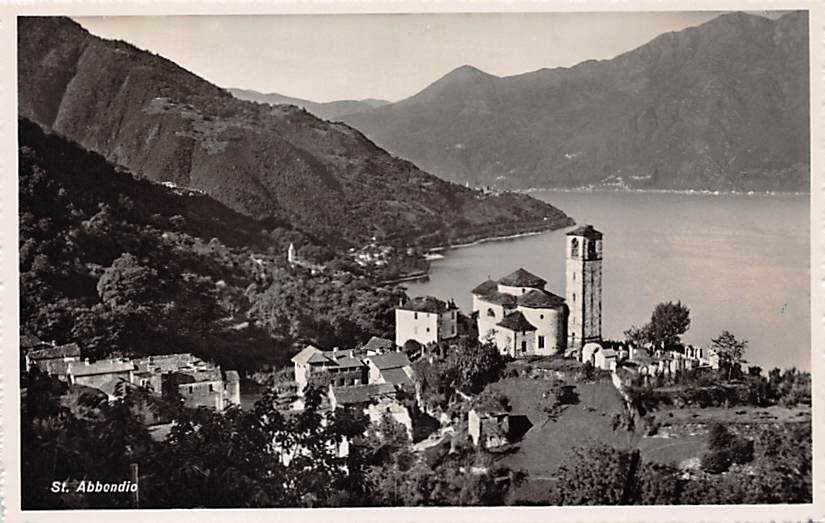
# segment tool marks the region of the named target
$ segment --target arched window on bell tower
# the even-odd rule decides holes
[[[579,253],[579,242],[577,238],[573,238],[571,242],[571,256],[574,257],[578,257]]]

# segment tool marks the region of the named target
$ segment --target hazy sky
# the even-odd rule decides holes
[[[121,39],[163,56],[218,85],[278,93],[318,101],[371,98],[380,98],[394,101],[410,96],[458,66],[469,64],[501,77],[547,67],[570,66],[587,59],[608,59],[638,46],[663,33],[697,25],[721,14],[712,12],[648,12],[638,13],[422,14],[392,15],[322,15],[110,17],[75,17],[76,21],[98,36]]]

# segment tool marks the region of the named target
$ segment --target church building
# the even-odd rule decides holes
[[[602,233],[587,224],[566,234],[566,299],[545,289],[547,281],[521,268],[495,281],[489,279],[473,289],[473,312],[477,314],[478,337],[481,342],[493,342],[502,353],[514,357],[544,356],[574,352],[579,355],[583,344],[601,341]]]

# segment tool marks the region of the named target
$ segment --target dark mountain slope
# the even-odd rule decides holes
[[[230,88],[229,92],[238,99],[273,105],[282,104],[294,105],[305,109],[314,115],[326,120],[335,120],[347,114],[366,112],[391,102],[383,100],[370,99],[360,100],[340,100],[329,102],[317,102],[283,95],[276,93],[262,93],[254,90]]]
[[[569,223],[567,216],[551,206],[522,195],[490,196],[442,181],[387,153],[346,125],[325,122],[296,107],[263,105],[240,100],[164,59],[122,42],[101,40],[67,18],[19,18],[18,37],[19,113],[141,176],[203,191],[234,209],[255,218],[281,218],[332,243],[361,242],[374,235],[383,240],[429,245],[531,229],[559,227]]]
[[[723,15],[699,27],[660,36],[645,45],[610,60],[584,62],[572,68],[546,69],[510,77],[499,78],[466,66],[453,71],[413,97],[365,113],[343,116],[344,121],[358,128],[383,147],[447,179],[508,187],[535,187],[605,185],[656,188],[730,190],[807,190],[809,182],[808,45],[808,16],[803,11],[774,20],[738,13]]]

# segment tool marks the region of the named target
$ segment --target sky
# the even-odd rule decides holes
[[[147,16],[73,17],[94,35],[123,40],[167,58],[219,86],[251,89],[318,101],[373,98],[395,101],[411,96],[456,67],[468,64],[500,77],[550,67],[571,66],[588,59],[608,59],[642,45],[658,35],[698,25],[721,14],[717,12],[673,12],[611,13],[390,14],[227,16]]]

